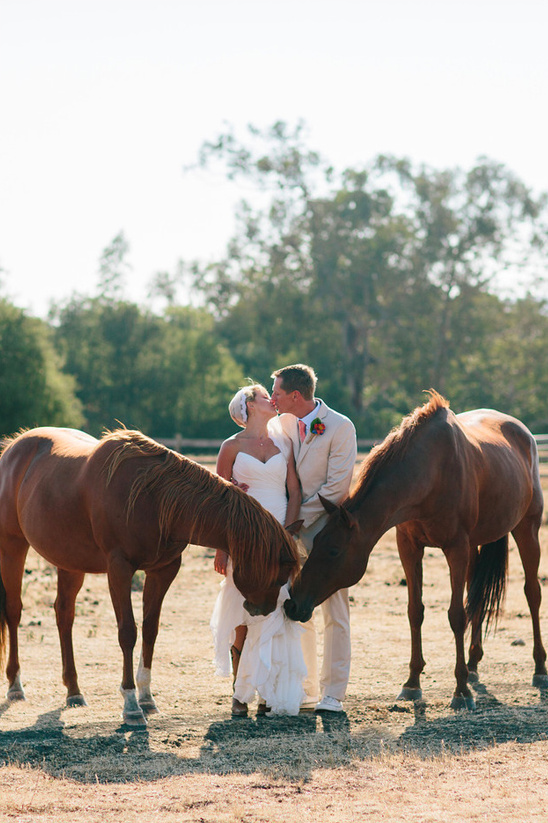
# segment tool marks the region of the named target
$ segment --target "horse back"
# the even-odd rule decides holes
[[[528,428],[516,418],[494,410],[480,409],[458,415],[456,419],[466,439],[471,456],[471,465],[477,481],[480,510],[484,512],[497,512],[501,520],[507,519],[514,526],[525,516],[529,514],[540,519],[543,507],[543,497],[540,479],[537,443]]]
[[[13,439],[4,450],[0,459],[0,538],[11,535],[23,538],[51,563],[66,568],[71,568],[70,551],[86,551],[90,559],[86,566],[88,571],[104,571],[104,560],[97,556],[86,500],[85,473],[86,464],[98,441],[83,432],[67,429],[45,427],[27,431]]]
[[[494,462],[498,456],[499,461],[508,464],[513,464],[517,471],[520,466],[524,467],[531,477],[539,477],[538,452],[536,442],[531,432],[520,420],[509,415],[490,409],[479,409],[457,415],[456,418],[467,439],[474,448],[479,448],[483,456],[487,456],[490,463]]]

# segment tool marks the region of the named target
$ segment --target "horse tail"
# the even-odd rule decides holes
[[[6,647],[6,630],[7,626],[6,605],[6,592],[1,575],[0,573],[0,668],[2,668],[4,663]]]
[[[492,620],[496,624],[505,593],[508,567],[508,534],[495,541],[482,545],[478,554],[472,578],[468,590],[466,609],[469,620],[478,619],[481,625],[485,619],[485,631],[486,633]]]

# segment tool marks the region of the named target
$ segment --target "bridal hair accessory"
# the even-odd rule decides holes
[[[246,401],[246,397],[245,390],[242,389],[241,392],[240,403],[241,413],[241,417],[244,423],[247,422],[248,416]]]
[[[311,439],[316,436],[320,436],[324,434],[326,427],[325,425],[319,417],[316,417],[312,422],[310,426],[310,433],[307,439],[309,443]]]
[[[230,415],[239,427],[245,428],[248,418],[248,412],[246,403],[252,396],[252,394],[247,387],[246,387],[239,390],[234,396],[230,402],[228,407]]]

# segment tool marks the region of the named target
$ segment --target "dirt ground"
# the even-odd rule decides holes
[[[79,598],[75,626],[75,643],[81,686],[89,706],[66,710],[54,613],[56,573],[31,551],[24,583],[24,612],[20,631],[23,681],[28,700],[20,703],[0,702],[0,821],[129,821],[155,818],[158,823],[235,821],[250,822],[311,819],[341,823],[367,816],[372,820],[407,821],[545,820],[548,797],[548,696],[532,687],[532,636],[518,552],[512,544],[506,604],[496,634],[488,636],[476,692],[477,712],[453,712],[449,707],[454,685],[454,642],[448,623],[449,577],[443,554],[434,549],[426,551],[423,701],[412,705],[395,701],[407,673],[410,647],[406,610],[407,593],[392,531],[374,549],[366,576],[351,591],[353,662],[344,714],[267,719],[230,717],[230,681],[214,676],[209,621],[220,580],[213,570],[213,552],[192,546],[183,554],[183,567],[165,600],[153,671],[153,689],[161,713],[150,718],[147,731],[129,731],[121,725],[121,656],[105,577],[88,577]],[[548,642],[548,559],[545,552],[541,565],[544,640]],[[140,592],[134,592],[136,616],[140,616]],[[548,547],[548,529],[543,528],[543,545]]]

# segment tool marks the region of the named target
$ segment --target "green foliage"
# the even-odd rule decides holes
[[[546,197],[535,198],[504,166],[482,159],[470,171],[415,168],[405,159],[381,156],[362,169],[349,169],[336,178],[328,164],[304,146],[301,126],[292,132],[282,123],[263,133],[251,128],[248,143],[240,144],[231,132],[204,146],[201,163],[224,162],[229,178],[241,177],[272,193],[269,205],[240,204],[238,229],[224,259],[197,272],[196,284],[218,321],[218,327],[234,357],[249,371],[255,368],[261,376],[284,362],[307,361],[318,371],[320,396],[354,418],[361,436],[381,436],[424,397],[422,391],[432,386],[447,395],[456,408],[469,408],[472,401],[483,397],[508,404],[508,385],[503,377],[506,364],[497,357],[507,339],[506,328],[524,309],[495,297],[496,277],[511,267],[531,265],[546,244]],[[539,390],[531,385],[531,399],[523,408],[524,417],[538,416],[532,397]],[[533,301],[539,326],[543,327],[542,307]],[[516,341],[521,357],[529,357],[528,345]]]
[[[217,337],[212,316],[203,310],[184,308],[169,309],[164,317],[154,315],[133,304],[125,302],[107,302],[102,298],[75,300],[57,311],[56,330],[58,347],[65,353],[67,369],[77,381],[78,394],[83,406],[88,431],[96,435],[121,424],[129,428],[137,428],[157,437],[172,437],[176,432],[188,437],[208,436],[215,437],[233,427],[229,422],[226,407],[233,393],[243,381],[243,373]]]
[[[74,379],[62,371],[62,361],[53,346],[51,330],[47,324],[35,318],[30,318],[22,311],[5,300],[0,300],[0,434],[5,435],[12,434],[23,428],[46,425],[78,427],[82,424],[83,418],[80,404],[75,395]]]
[[[31,319],[5,301],[0,304],[0,425],[6,433],[35,423],[81,425],[95,435],[124,423],[156,437],[224,437],[235,430],[226,410],[230,398],[248,377],[269,386],[272,370],[292,362],[308,362],[319,373],[319,396],[354,419],[360,437],[381,437],[424,398],[424,390],[433,387],[447,396],[455,412],[486,405],[520,416],[535,432],[548,431],[545,397],[548,393],[548,320],[545,302],[533,294],[546,280],[548,229],[547,195],[536,197],[507,169],[482,157],[469,171],[416,167],[406,159],[381,155],[365,166],[335,174],[329,164],[306,144],[304,126],[278,122],[264,132],[251,127],[244,143],[230,130],[202,146],[200,166],[221,165],[229,179],[244,179],[255,191],[254,203],[242,202],[237,209],[237,229],[223,258],[207,265],[179,263],[174,273],[158,272],[150,286],[150,299],[166,307],[158,314],[122,299],[128,272],[129,244],[121,231],[101,253],[97,297],[75,297],[52,313],[50,325]],[[500,278],[511,271],[530,287],[512,300],[501,298]],[[190,284],[202,308],[177,305],[177,290]]]

